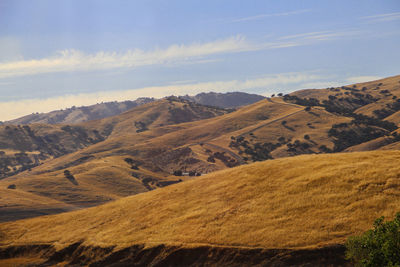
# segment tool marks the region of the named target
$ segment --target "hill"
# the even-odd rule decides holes
[[[77,107],[73,106],[64,110],[58,110],[46,113],[35,113],[1,123],[0,124],[13,125],[24,125],[37,123],[44,124],[75,124],[93,120],[97,120],[118,115],[135,107],[156,101],[154,98],[141,97],[133,101],[113,102],[108,102],[87,106]],[[259,95],[240,92],[218,93],[211,92],[207,93],[201,93],[194,96],[184,96],[179,97],[202,105],[211,106],[222,108],[235,108],[257,102],[265,98],[265,97]]]
[[[76,264],[126,264],[141,263],[169,266],[184,262],[188,265],[210,264],[215,265],[265,264],[296,265],[309,264],[314,265],[346,264],[343,260],[343,250],[340,246],[349,235],[357,234],[369,228],[376,217],[383,215],[392,218],[399,207],[400,184],[398,180],[400,151],[375,151],[371,152],[315,155],[306,155],[261,162],[212,173],[196,179],[146,193],[125,198],[97,207],[55,215],[0,224],[2,258],[9,263],[15,260],[21,262],[29,258],[38,262]]]
[[[394,92],[400,77],[396,76],[376,82],[365,83],[358,92],[360,85],[344,86],[342,97],[333,99],[330,95],[338,93],[336,89],[307,90],[284,96],[265,99],[253,104],[239,108],[235,111],[201,105],[178,97],[171,97],[136,107],[116,116],[74,125],[40,125],[52,130],[59,139],[46,137],[47,130],[39,131],[36,124],[29,126],[32,132],[43,139],[50,140],[47,146],[59,154],[55,156],[49,155],[38,161],[35,167],[25,163],[25,158],[30,156],[32,161],[40,155],[46,155],[43,149],[17,150],[21,142],[19,137],[13,149],[7,141],[12,135],[4,130],[4,144],[9,146],[3,160],[10,171],[4,175],[9,177],[0,181],[0,188],[8,188],[12,183],[19,190],[58,201],[77,209],[97,205],[126,196],[152,190],[219,170],[260,161],[304,154],[327,153],[347,151],[361,151],[381,149],[396,149],[400,147],[400,141],[396,124],[385,119],[359,113],[357,110],[374,103],[368,96],[367,90],[373,90],[377,86],[385,86]],[[301,96],[304,92],[313,93],[313,97]],[[22,127],[12,126],[24,130],[24,138],[30,134]],[[37,145],[24,145],[23,147],[34,147]],[[64,146],[64,151],[58,148]]]
[[[116,115],[120,114],[134,107],[147,103],[149,103],[156,100],[153,98],[139,98],[133,101],[113,102],[109,102],[101,103],[89,106],[75,107],[68,108],[64,110],[58,110],[46,113],[35,113],[21,117],[19,118],[4,122],[4,124],[13,124],[11,125],[40,123],[45,124],[73,124],[93,120],[99,119]]]
[[[211,92],[207,93],[200,93],[194,96],[187,96],[189,95],[182,96],[182,98],[204,105],[215,106],[225,108],[234,108],[247,105],[252,104],[261,100],[265,99],[265,97],[260,95],[254,94],[250,94],[242,92],[236,92],[220,93]]]
[[[177,100],[177,98],[169,98],[157,101],[139,106],[117,116],[106,118],[102,120],[96,120],[85,123],[69,125],[68,124],[60,125],[41,124],[23,125],[6,125],[0,126],[0,179],[6,177],[14,175],[22,171],[28,170],[50,159],[54,159],[105,140],[111,136],[119,136],[124,134],[144,132],[152,128],[159,126],[165,126],[179,123],[204,119],[224,114],[229,111],[220,108],[208,107],[190,102],[186,101]]]

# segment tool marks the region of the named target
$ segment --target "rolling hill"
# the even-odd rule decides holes
[[[32,168],[39,165],[47,160],[59,157],[100,142],[105,140],[111,136],[115,136],[132,133],[138,133],[143,132],[158,126],[165,126],[190,121],[195,121],[221,115],[227,113],[226,109],[205,106],[186,101],[176,101],[177,98],[172,97],[135,108],[119,115],[100,120],[96,120],[85,123],[69,125],[68,124],[60,125],[41,124],[23,125],[6,125],[0,126],[0,178],[7,177]]]
[[[374,151],[366,152],[313,155],[304,155],[261,162],[215,172],[196,179],[149,192],[128,197],[100,206],[66,213],[0,224],[0,240],[2,264],[24,263],[49,264],[92,264],[92,266],[141,264],[154,266],[193,265],[222,265],[239,266],[244,263],[252,265],[274,265],[278,266],[310,264],[314,266],[344,265],[342,244],[347,237],[369,229],[375,218],[382,215],[392,219],[399,206],[400,184],[398,178],[400,174],[400,151]]]
[[[19,191],[54,200],[74,209],[98,205],[110,201],[192,179],[196,176],[254,162],[305,154],[396,149],[400,147],[400,136],[395,122],[377,116],[378,112],[367,115],[360,112],[365,106],[371,109],[375,102],[386,101],[393,108],[400,77],[396,76],[378,81],[335,88],[316,90],[305,90],[281,97],[268,98],[234,111],[197,104],[179,97],[171,97],[138,106],[119,115],[72,125],[51,125],[35,124],[27,126],[0,126],[1,161],[4,171],[2,175],[7,178],[0,180],[0,188],[6,189],[12,184]],[[382,97],[376,86],[391,93],[392,97]],[[16,209],[25,210],[32,209],[29,205],[25,207],[16,200]],[[3,218],[10,218],[5,209]],[[61,209],[48,210],[52,212]]]
[[[112,116],[120,114],[134,107],[147,103],[149,103],[156,100],[153,98],[139,98],[133,101],[113,102],[100,103],[93,105],[89,106],[75,107],[68,108],[64,110],[58,110],[46,113],[35,113],[11,120],[3,122],[5,124],[17,125],[20,124],[31,124],[35,123],[50,124],[71,124],[94,120]]]
[[[11,120],[3,122],[0,122],[0,124],[13,125],[24,125],[37,123],[44,124],[75,124],[93,120],[97,120],[118,115],[126,111],[138,106],[156,101],[154,98],[141,97],[133,101],[111,102],[99,103],[91,106],[73,107],[62,110],[58,110],[46,113],[35,113]],[[264,96],[254,94],[250,94],[242,92],[238,92],[218,93],[211,92],[207,93],[202,93],[192,96],[187,95],[179,97],[202,105],[224,108],[235,108],[246,105],[252,104],[265,98]]]

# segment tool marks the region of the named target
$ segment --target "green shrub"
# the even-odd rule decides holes
[[[346,243],[346,258],[353,261],[358,266],[400,266],[400,213],[397,213],[395,219],[392,221],[388,221],[384,222],[384,217],[377,218],[374,224],[374,228],[365,232],[362,235],[349,238]]]

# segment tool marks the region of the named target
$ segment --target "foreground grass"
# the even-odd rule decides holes
[[[97,207],[56,215],[0,224],[0,246],[36,243],[51,243],[58,247],[84,240],[84,244],[103,246],[115,245],[121,247],[139,243],[152,244],[156,243],[210,244],[232,246],[253,246],[269,248],[288,248],[315,247],[344,242],[348,236],[360,233],[368,229],[375,218],[383,215],[388,218],[392,218],[400,206],[400,151],[375,151],[369,152],[299,156],[257,163],[217,172],[183,183],[125,198]]]

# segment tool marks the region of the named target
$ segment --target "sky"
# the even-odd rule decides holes
[[[228,0],[148,0],[144,1],[60,0],[0,0],[0,122],[36,112],[43,112],[75,106],[89,105],[109,101],[133,100],[139,97],[161,97],[171,95],[192,95],[202,92],[224,92],[241,91],[269,96],[274,93],[287,93],[304,88],[322,88],[372,80],[400,74],[400,0],[338,0],[332,1],[310,0]]]

